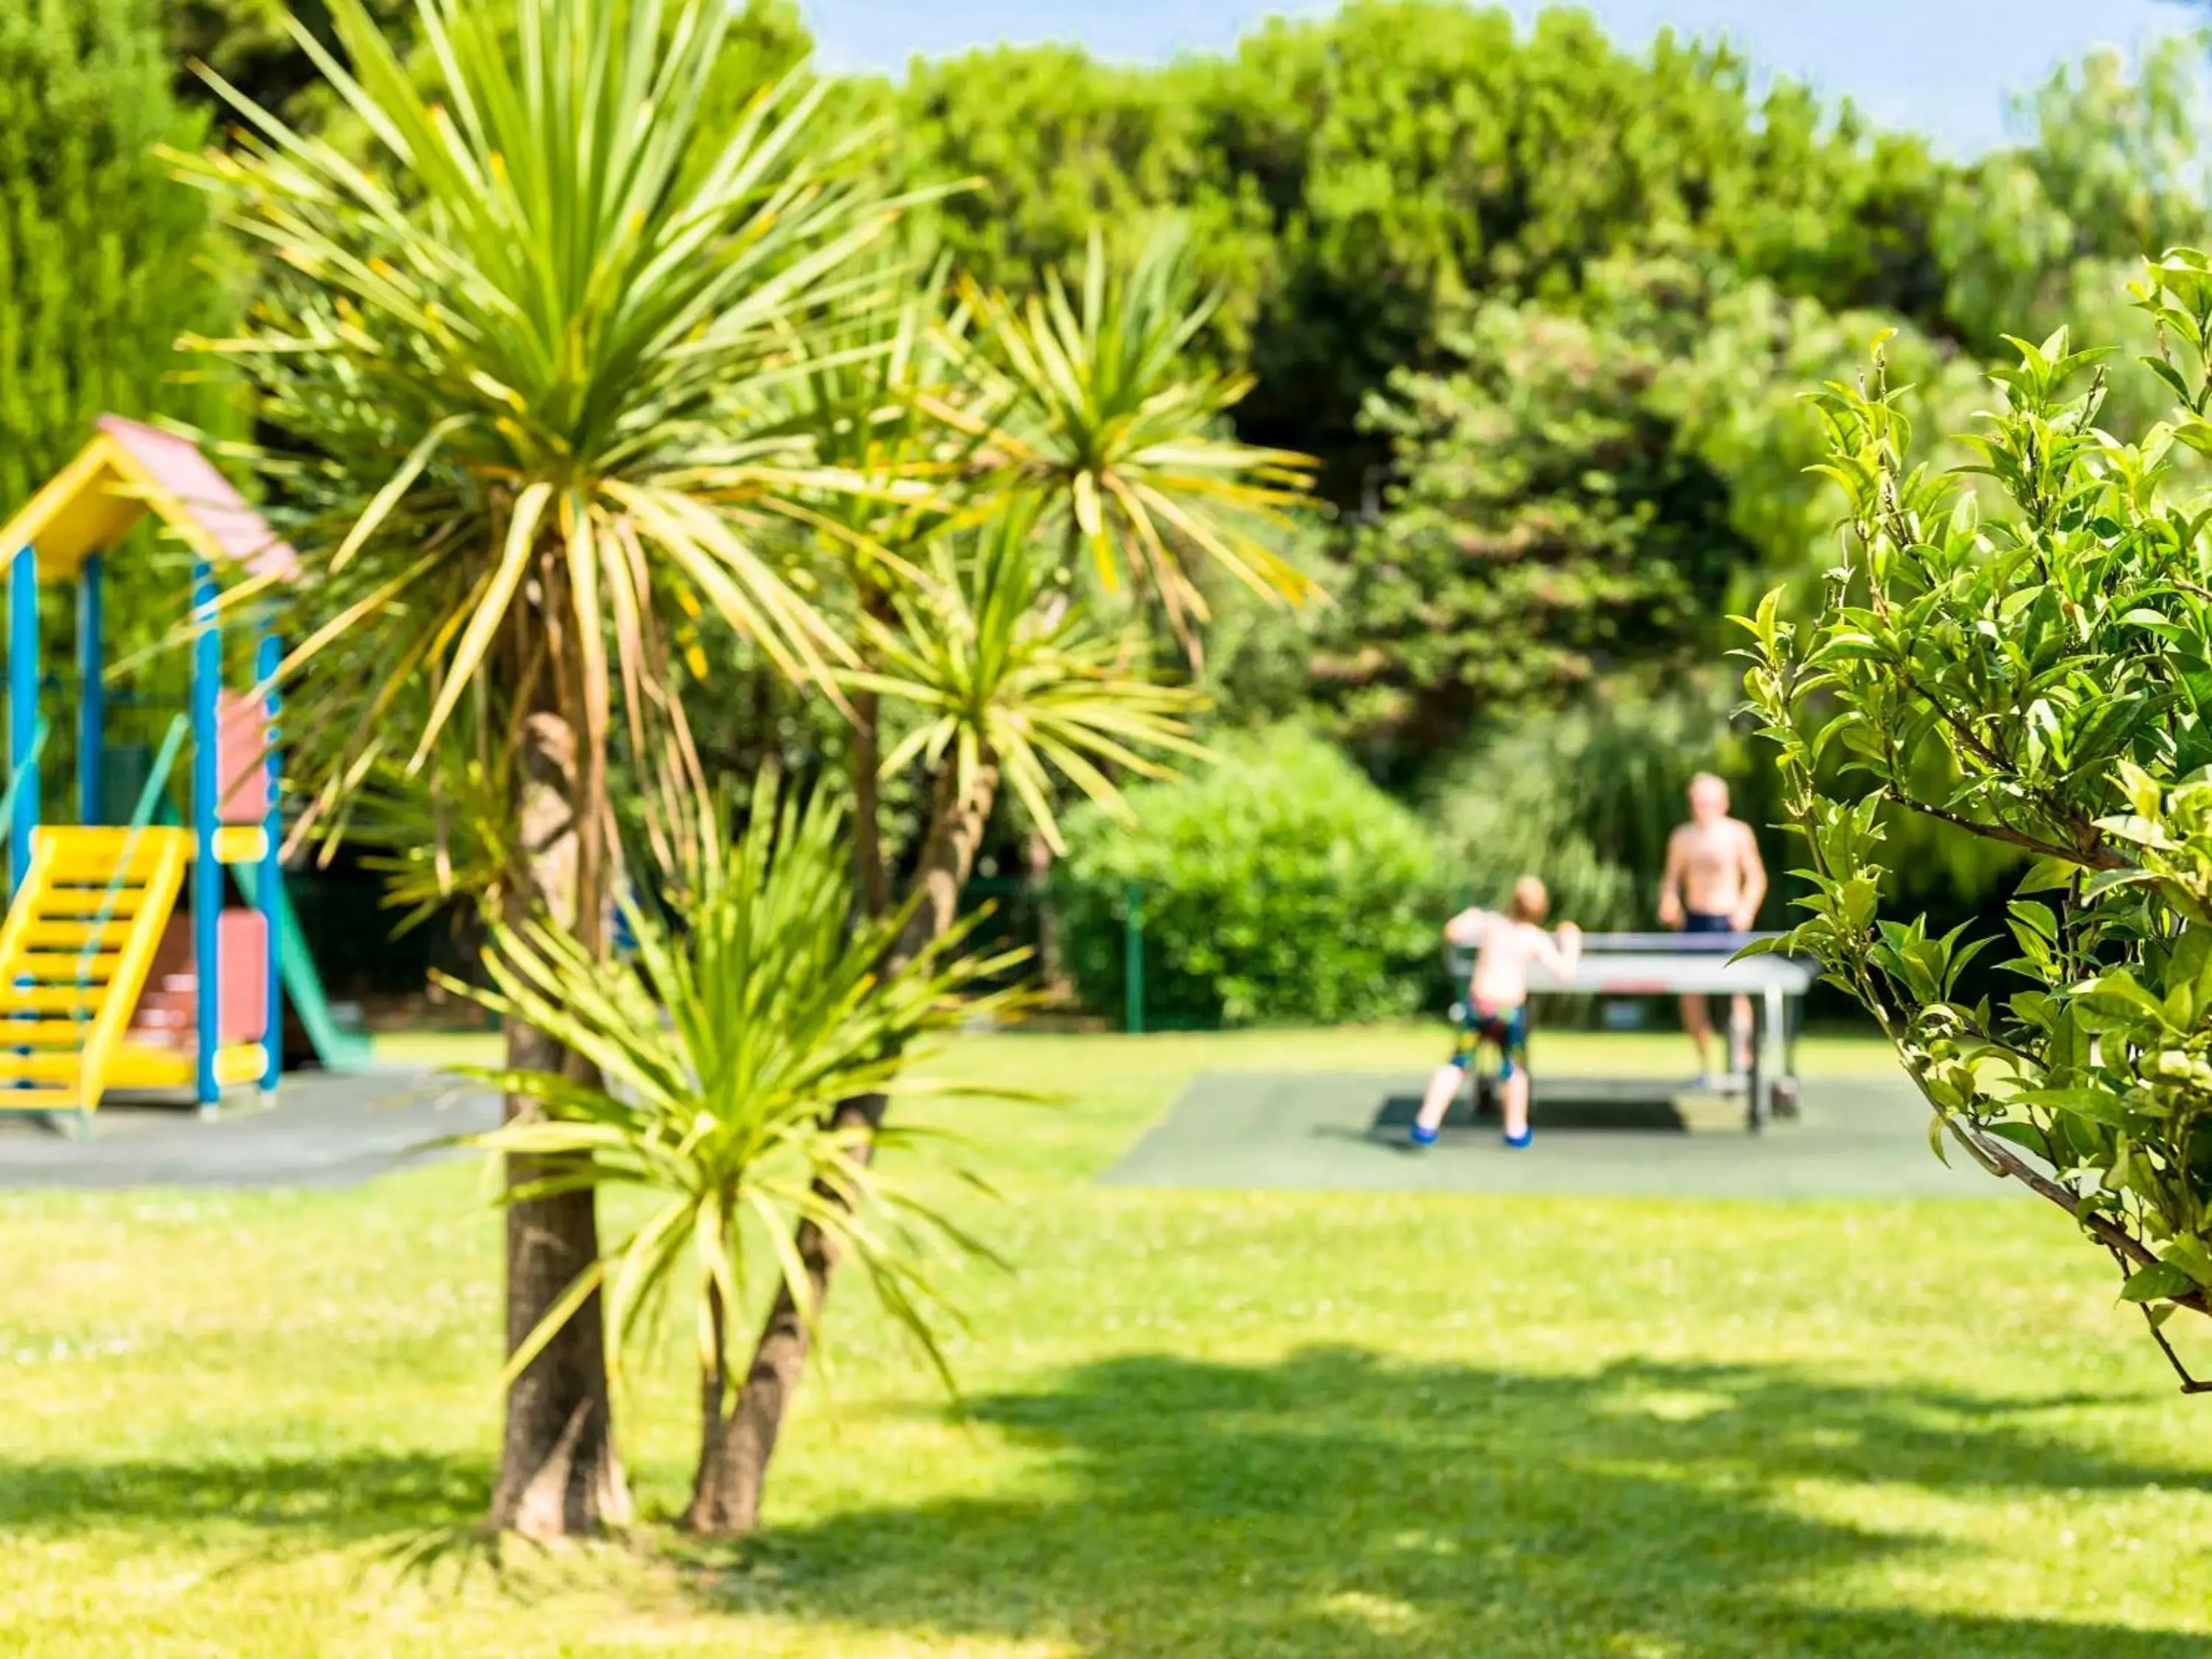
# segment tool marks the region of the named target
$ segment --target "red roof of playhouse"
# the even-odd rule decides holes
[[[103,414],[90,442],[0,531],[0,556],[28,544],[36,549],[41,580],[73,579],[87,557],[108,550],[149,511],[204,559],[243,569],[248,574],[288,578],[297,570],[297,555],[247,503],[191,440],[123,417]]]

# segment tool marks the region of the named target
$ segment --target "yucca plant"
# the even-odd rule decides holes
[[[1205,704],[1199,694],[1146,672],[1137,642],[1105,633],[1080,605],[1043,602],[1053,588],[1052,554],[1038,536],[1039,504],[1018,496],[971,536],[943,538],[932,549],[931,583],[897,593],[891,623],[866,618],[864,636],[874,670],[847,675],[848,682],[895,702],[914,722],[882,763],[888,774],[917,763],[933,781],[928,823],[915,862],[914,885],[922,897],[902,945],[909,951],[950,928],[1000,788],[1011,789],[1030,822],[1056,851],[1063,850],[1053,797],[1064,784],[1110,810],[1126,810],[1108,767],[1153,778],[1165,774],[1162,757],[1205,757],[1190,722]]]
[[[612,856],[609,752],[627,748],[634,798],[667,786],[663,824],[685,817],[679,661],[671,629],[708,617],[745,635],[789,674],[817,677],[847,653],[836,633],[780,568],[768,530],[803,520],[829,479],[780,419],[779,380],[807,349],[807,332],[867,298],[848,264],[897,215],[817,121],[817,94],[763,90],[732,129],[709,131],[702,110],[732,9],[709,0],[517,0],[498,6],[417,0],[420,55],[410,75],[359,0],[327,0],[343,64],[303,27],[294,31],[368,141],[365,161],[295,131],[210,76],[241,118],[232,151],[179,161],[259,259],[263,298],[240,337],[200,343],[245,379],[270,445],[252,454],[302,568],[286,595],[292,763],[327,811],[384,756],[419,773],[460,702],[486,682],[519,732],[504,842],[521,850],[503,886],[514,915],[544,915],[600,953]],[[539,1535],[586,1528],[626,1509],[591,1304],[511,1389],[493,1519]],[[514,1178],[546,1197],[510,1209],[507,1328],[515,1347],[599,1252],[590,1193],[545,1188],[541,1167],[517,1158]],[[507,1028],[516,1070],[578,1070],[550,1037],[521,1020]]]
[[[953,1090],[912,1075],[931,1036],[1008,1002],[1007,993],[969,994],[1015,959],[957,954],[958,934],[945,934],[910,957],[886,959],[900,914],[854,922],[843,806],[819,793],[806,805],[766,780],[757,787],[746,830],[724,848],[709,817],[665,918],[631,910],[635,963],[611,963],[566,932],[541,923],[495,927],[485,959],[492,990],[464,993],[552,1035],[592,1066],[595,1080],[513,1069],[482,1074],[489,1085],[543,1102],[546,1117],[507,1124],[472,1142],[556,1171],[507,1195],[515,1202],[605,1186],[639,1189],[647,1198],[641,1221],[568,1286],[509,1361],[516,1376],[590,1297],[604,1295],[616,1348],[651,1340],[670,1305],[684,1302],[698,1340],[702,1437],[687,1525],[710,1534],[749,1528],[757,1516],[767,1457],[746,1439],[753,1425],[737,1415],[730,1324],[766,1282],[775,1283],[813,1334],[822,1279],[838,1259],[857,1264],[890,1316],[950,1385],[935,1328],[949,1310],[933,1269],[945,1253],[988,1254],[956,1221],[856,1151],[859,1133],[833,1122],[835,1103],[854,1094]],[[885,1128],[876,1144],[915,1136]]]
[[[932,545],[929,580],[896,594],[890,620],[864,619],[866,652],[875,667],[846,676],[850,685],[880,696],[910,724],[883,763],[887,773],[916,765],[932,778],[929,812],[898,928],[890,938],[889,969],[929,955],[956,931],[958,906],[1001,787],[1011,787],[1039,831],[1060,844],[1053,794],[1064,783],[1114,811],[1121,799],[1108,768],[1158,776],[1167,758],[1203,757],[1191,723],[1204,700],[1144,671],[1142,651],[1098,629],[1080,605],[1039,602],[1051,587],[1054,552],[1037,534],[1039,504],[1017,497],[978,530],[942,537]],[[774,1299],[757,1346],[738,1407],[750,1455],[764,1466],[807,1356],[811,1336],[803,1304],[787,1290]],[[853,1156],[865,1159],[872,1138],[886,1132],[887,1097],[861,1090],[838,1100],[832,1122],[853,1138]],[[793,1253],[811,1260],[811,1239],[805,1227],[792,1240]],[[817,1291],[827,1291],[830,1263],[823,1263]]]
[[[1094,226],[1080,270],[1047,272],[1042,292],[1021,303],[969,290],[979,325],[968,356],[969,397],[964,405],[939,410],[948,422],[988,436],[981,459],[995,469],[977,489],[1033,496],[1044,507],[1045,530],[1063,555],[1056,580],[1073,595],[1086,547],[1096,589],[1113,595],[1126,571],[1152,601],[1193,665],[1201,663],[1207,574],[1236,580],[1271,602],[1304,603],[1321,590],[1278,550],[1293,527],[1291,515],[1310,508],[1311,458],[1237,441],[1228,424],[1252,379],[1203,367],[1194,351],[1219,301],[1204,290],[1181,223],[1160,220],[1131,259],[1113,259]],[[1047,836],[1032,830],[1027,857],[1032,880],[1043,883],[1058,853]],[[1048,914],[1040,941],[1048,980],[1061,978],[1056,931]]]
[[[929,580],[930,543],[978,508],[969,490],[980,439],[949,428],[924,405],[967,397],[962,380],[965,319],[950,301],[948,268],[924,247],[884,244],[870,252],[869,264],[897,302],[854,307],[821,332],[790,384],[789,430],[804,435],[818,463],[854,483],[819,501],[814,522],[823,568],[840,573],[859,627],[890,621],[896,593]],[[890,886],[880,805],[881,712],[878,693],[866,684],[848,681],[848,774],[854,797],[854,853],[862,906],[872,915],[890,907]]]
[[[933,416],[962,447],[952,475],[931,474],[932,518],[908,520],[923,577],[861,609],[860,635],[867,665],[842,676],[855,698],[882,698],[910,728],[884,762],[886,774],[910,766],[922,775],[928,817],[913,860],[911,891],[920,896],[893,956],[920,949],[951,924],[1002,786],[1014,789],[1044,854],[1059,848],[1054,796],[1064,785],[1114,809],[1116,769],[1155,775],[1165,757],[1200,754],[1189,722],[1201,700],[1151,677],[1142,641],[1107,636],[1092,622],[1098,593],[1133,571],[1192,649],[1206,606],[1191,568],[1208,562],[1280,599],[1308,598],[1312,586],[1268,548],[1261,532],[1305,501],[1306,459],[1237,442],[1219,430],[1248,383],[1193,366],[1189,349],[1210,317],[1176,231],[1165,228],[1126,267],[1115,268],[1094,234],[1074,301],[1064,276],[1025,306],[969,289],[966,305],[934,331],[946,367],[906,377],[895,400],[870,387],[858,407],[899,410],[900,431],[934,463],[950,440],[904,423],[908,410]],[[763,1326],[738,1409],[761,1457],[772,1447],[807,1353],[808,1331],[792,1297],[778,1296]],[[865,1135],[882,1128],[887,1102],[862,1093],[840,1102],[835,1121]],[[1083,585],[1073,567],[1087,544],[1099,579]]]
[[[1209,609],[1194,571],[1210,564],[1262,594],[1297,601],[1315,596],[1313,582],[1268,545],[1288,526],[1286,514],[1310,506],[1311,458],[1243,443],[1225,430],[1230,412],[1250,390],[1251,377],[1200,367],[1191,353],[1218,302],[1201,290],[1182,227],[1170,220],[1158,226],[1133,261],[1117,266],[1094,228],[1080,273],[1047,272],[1042,293],[1018,303],[1003,295],[970,291],[979,327],[969,368],[977,395],[973,404],[935,405],[947,422],[988,435],[988,455],[1006,471],[999,487],[1036,495],[1047,505],[1047,528],[1069,556],[1086,550],[1100,586],[1114,592],[1127,572],[1157,599],[1176,634],[1193,653]]]

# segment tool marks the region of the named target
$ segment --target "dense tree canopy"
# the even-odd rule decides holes
[[[1838,501],[1808,467],[1822,437],[1800,393],[1849,368],[1881,331],[1918,432],[1957,431],[1985,396],[1980,376],[2008,332],[2043,333],[2062,316],[2147,350],[2150,324],[2128,310],[2115,272],[2148,251],[2209,239],[2203,46],[2194,40],[2071,64],[2016,99],[2015,143],[1961,161],[1759,69],[1731,47],[1665,33],[1644,47],[1614,43],[1586,13],[1556,8],[1533,17],[1456,0],[1353,0],[1334,13],[1269,21],[1228,52],[1148,67],[1103,64],[1066,46],[987,51],[838,83],[830,109],[850,136],[841,166],[882,166],[894,185],[954,188],[913,215],[916,246],[937,246],[952,277],[1024,306],[1048,266],[1078,263],[1094,229],[1127,252],[1172,216],[1219,301],[1195,349],[1253,389],[1222,422],[1242,439],[1314,455],[1330,511],[1283,533],[1279,550],[1337,594],[1333,611],[1285,616],[1223,585],[1206,667],[1226,722],[1312,710],[1378,776],[1400,791],[1450,790],[1486,744],[1534,757],[1507,729],[1718,663],[1724,613],[1774,580],[1810,602]],[[354,145],[273,0],[14,0],[16,89],[47,80],[61,92],[11,127],[20,155],[99,155],[97,188],[64,197],[20,159],[12,237],[10,421],[48,420],[57,438],[11,441],[9,462],[35,473],[97,404],[176,408],[162,347],[197,289],[143,275],[188,270],[198,219],[147,153],[216,103],[186,63],[198,58],[273,109]],[[738,674],[696,715],[702,742],[740,769],[774,752],[803,769],[842,750],[846,721],[821,699]],[[746,0],[728,33],[709,100],[725,125],[764,82],[806,68],[806,30],[789,0]],[[167,40],[104,81],[149,89],[89,107],[22,52],[94,52],[124,21]],[[85,246],[109,262],[90,289],[110,326],[62,329],[42,259],[82,260]],[[2106,418],[2132,431],[2157,415],[2150,391],[2116,386]],[[367,0],[404,44],[416,26],[412,0]],[[29,136],[41,119],[77,133],[58,149]],[[1698,688],[1686,733],[1726,702]],[[322,0],[306,0],[300,18],[327,40]]]
[[[1446,346],[1458,361],[1444,374],[1400,371],[1370,407],[1369,426],[1391,438],[1397,465],[1382,510],[1355,538],[1339,624],[1321,664],[1322,684],[1344,694],[1346,717],[1378,759],[1448,750],[1473,722],[1560,701],[1613,670],[1702,645],[1732,570],[1751,559],[1729,519],[1728,489],[1713,470],[1678,441],[1675,419],[1656,395],[1671,368],[1692,346],[1700,310],[1692,272],[1641,266],[1620,271],[1620,285],[1578,316],[1531,302],[1486,305]]]
[[[1436,365],[1462,307],[1478,298],[1555,299],[1573,294],[1595,260],[1689,240],[1744,270],[1837,305],[1881,305],[1933,315],[1945,285],[1928,236],[1948,176],[1917,138],[1874,133],[1850,111],[1832,118],[1808,91],[1787,82],[1754,99],[1750,64],[1731,50],[1662,37],[1644,55],[1617,49],[1584,13],[1550,10],[1523,28],[1507,12],[1425,0],[1358,0],[1323,21],[1269,22],[1225,59],[1192,59],[1155,72],[1104,67],[1063,48],[996,52],[918,68],[902,94],[902,131],[919,170],[991,179],[993,189],[947,209],[946,237],[964,263],[999,281],[1066,254],[1095,215],[1119,222],[1146,210],[1179,211],[1199,225],[1210,268],[1229,289],[1221,347],[1246,359],[1260,380],[1247,420],[1254,436],[1321,453],[1340,501],[1357,501],[1389,447],[1358,419],[1365,398],[1398,369]]]

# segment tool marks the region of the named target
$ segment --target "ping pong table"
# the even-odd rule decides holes
[[[1747,1081],[1747,1129],[1757,1133],[1770,1115],[1795,1115],[1798,1094],[1791,1003],[1801,1000],[1818,974],[1817,965],[1807,959],[1771,953],[1732,961],[1747,945],[1771,934],[1692,934],[1671,933],[1585,934],[1574,970],[1561,977],[1539,963],[1529,964],[1529,985],[1534,991],[1619,996],[1702,994],[1752,998],[1754,1013],[1752,1071]],[[1464,989],[1476,952],[1468,946],[1447,945],[1447,963],[1455,987]]]

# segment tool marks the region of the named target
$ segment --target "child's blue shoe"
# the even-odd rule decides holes
[[[1528,1148],[1533,1143],[1533,1128],[1524,1128],[1517,1136],[1509,1132],[1503,1135],[1504,1145],[1510,1149],[1521,1150]]]
[[[1418,1122],[1409,1125],[1408,1139],[1410,1145],[1417,1146],[1428,1146],[1436,1144],[1439,1133],[1438,1128],[1425,1128]]]

